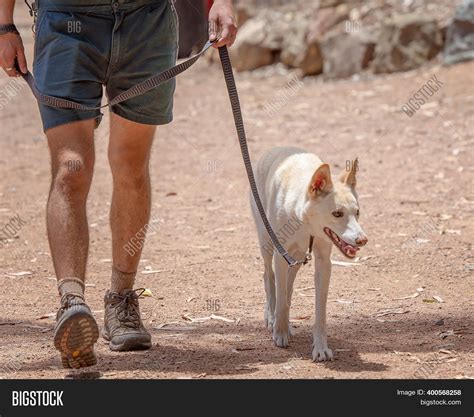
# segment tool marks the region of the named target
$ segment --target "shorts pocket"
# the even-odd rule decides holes
[[[177,11],[175,5],[175,0],[168,0],[171,12],[171,17],[173,30],[176,38],[176,60],[179,47],[179,19]]]
[[[171,9],[173,26],[177,33],[178,32],[179,26],[179,20],[177,11],[175,5],[175,0],[168,0]]]
[[[44,11],[38,13],[37,20],[35,25],[34,40],[34,60],[35,60],[38,53],[38,50],[41,43],[42,35],[42,30],[45,25],[45,21],[47,17],[48,12]]]

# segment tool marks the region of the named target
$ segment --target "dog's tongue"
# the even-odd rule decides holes
[[[342,248],[344,251],[345,252],[352,256],[360,249],[358,248],[353,246],[346,242],[341,239],[342,247]]]

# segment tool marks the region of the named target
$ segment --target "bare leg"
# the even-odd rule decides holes
[[[113,193],[110,217],[113,247],[113,264],[114,268],[124,273],[135,274],[137,270],[145,238],[144,232],[149,221],[151,208],[151,191],[149,171],[149,164],[151,149],[156,126],[137,124],[112,113],[109,149],[109,161],[113,176]],[[117,291],[127,288],[133,288],[133,278],[130,282],[124,282],[120,284],[123,288],[111,288]],[[133,246],[125,246],[133,239]]]
[[[146,349],[151,347],[151,336],[144,327],[139,311],[138,294],[132,290],[144,242],[151,209],[151,190],[149,172],[149,162],[155,127],[132,122],[112,113],[110,138],[108,155],[113,177],[113,193],[110,217],[112,237],[113,266],[111,284],[111,291],[107,291],[104,301],[105,305],[103,337],[109,341],[110,350],[119,351]]]
[[[331,256],[332,243],[320,242],[315,247],[314,251],[315,261],[315,290],[316,294],[315,321],[313,331],[313,351],[312,355],[314,361],[324,361],[333,359],[332,351],[328,348],[327,341],[326,310],[328,292],[332,266],[330,254]]]
[[[52,258],[56,274],[58,280],[67,277],[74,277],[84,281],[88,254],[89,238],[86,209],[87,198],[92,180],[95,156],[94,151],[94,120],[87,120],[63,125],[50,129],[46,133],[51,155],[52,181],[47,208],[47,229]]]
[[[89,243],[89,237],[86,210],[86,202],[93,174],[94,160],[94,120],[87,120],[59,126],[46,132],[51,155],[52,181],[47,209],[47,226],[52,258],[58,282],[58,287],[61,297],[61,308],[58,313],[54,334],[54,345],[61,353],[61,360],[64,368],[79,368],[96,364],[96,359],[93,347],[99,336],[98,326],[84,300],[84,285]]]

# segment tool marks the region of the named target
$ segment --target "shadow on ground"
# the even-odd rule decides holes
[[[167,332],[152,330],[154,343],[149,351],[118,353],[109,351],[104,340],[99,340],[97,347],[99,363],[94,369],[102,372],[125,371],[134,373],[141,378],[154,378],[157,373],[202,374],[209,376],[235,376],[253,374],[264,364],[285,364],[294,359],[311,360],[311,325],[297,325],[289,348],[281,349],[274,346],[269,333],[259,321],[234,325],[210,322],[185,332]],[[457,352],[469,352],[472,348],[472,338],[470,332],[472,320],[469,316],[446,320],[444,325],[436,325],[433,316],[420,316],[415,319],[407,318],[396,322],[384,323],[375,322],[370,318],[329,324],[329,344],[335,353],[337,360],[320,364],[326,368],[346,373],[348,377],[354,377],[360,371],[382,372],[388,369],[386,364],[366,361],[361,355],[367,353],[391,353],[400,350],[416,353],[432,352],[441,346],[451,344]],[[25,321],[21,322],[11,319],[0,319],[3,323],[10,322],[14,324],[0,326],[1,339],[9,342],[0,349],[0,371],[6,369],[11,358],[8,346],[25,347],[40,339],[52,339],[52,326]],[[27,357],[17,366],[21,372],[38,371],[59,367],[59,359],[50,341],[38,357]],[[462,329],[462,336],[452,336],[442,339],[440,334],[448,329]],[[216,338],[213,348],[199,346],[204,339],[208,345],[210,336]],[[11,372],[5,376],[16,378]]]

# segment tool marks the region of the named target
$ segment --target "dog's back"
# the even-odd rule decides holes
[[[277,197],[276,193],[281,194],[283,196],[293,192],[300,192],[301,188],[307,186],[313,172],[322,162],[317,156],[303,149],[295,147],[275,147],[266,152],[259,161],[255,172],[256,181],[259,192],[264,207],[267,212],[271,208],[267,206]],[[253,197],[251,199],[252,203],[252,207],[254,207]]]

